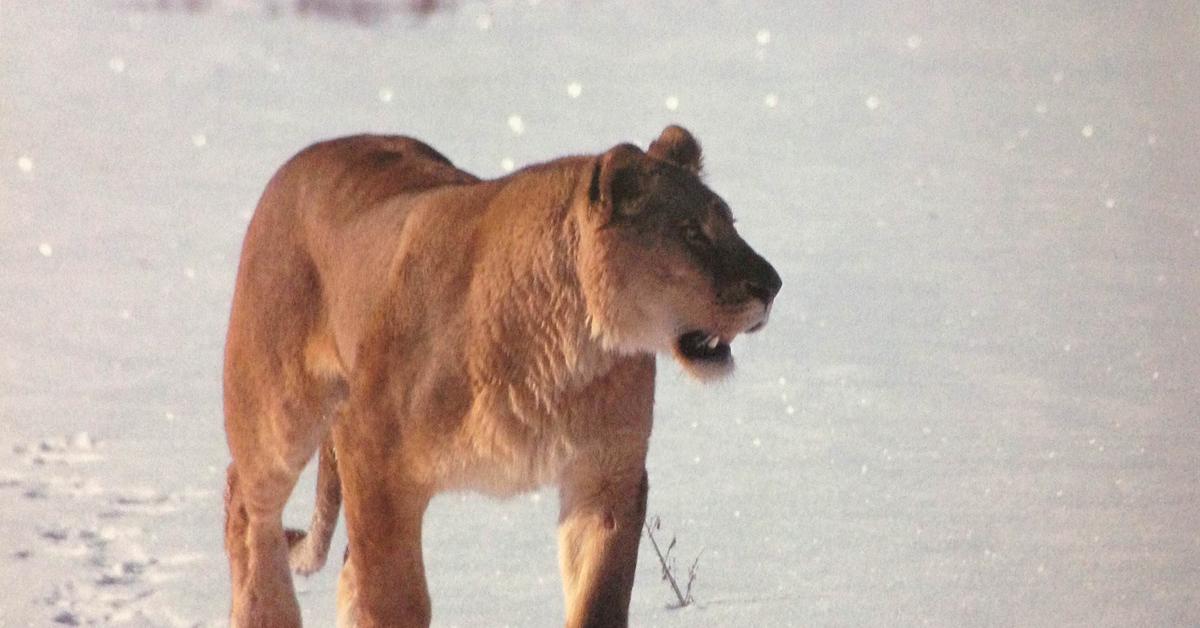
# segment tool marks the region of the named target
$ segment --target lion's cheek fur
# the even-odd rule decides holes
[[[665,286],[658,282],[645,280],[646,271],[655,268],[651,261],[640,262],[640,251],[624,243],[610,241],[609,234],[599,233],[583,237],[578,268],[582,290],[585,297],[591,335],[609,348],[624,354],[668,352],[680,322],[670,303],[663,299]]]

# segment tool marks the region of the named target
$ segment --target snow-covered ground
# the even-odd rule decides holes
[[[635,626],[1200,626],[1200,134],[1200,9],[1195,2],[671,2],[528,0],[464,4],[421,20],[405,15],[370,26],[261,10],[267,0],[216,0],[201,13],[136,8],[156,2],[3,0],[0,11],[0,625],[107,624],[186,626],[224,624],[229,590],[221,541],[221,490],[226,459],[220,403],[220,352],[241,237],[261,187],[281,161],[313,140],[362,130],[414,134],[483,177],[569,152],[598,151],[625,139],[645,144],[669,121],[683,122],[705,143],[708,180],[732,204],[744,236],[779,269],[785,283],[768,329],[735,344],[740,370],[729,382],[702,387],[664,361],[650,465],[651,504],[684,569],[701,550],[694,606],[676,611],[648,543],[643,543],[631,618]],[[548,491],[501,503],[469,495],[438,498],[427,523],[427,559],[437,626],[555,626],[562,618],[554,544],[555,494]],[[308,625],[331,625],[335,569],[297,582]],[[312,504],[311,476],[297,488],[288,520],[303,524]]]

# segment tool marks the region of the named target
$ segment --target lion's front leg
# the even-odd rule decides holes
[[[346,435],[343,430],[335,430],[343,488],[349,547],[349,555],[339,587],[339,614],[348,611],[354,615],[352,624],[360,628],[427,628],[431,619],[431,606],[424,570],[421,543],[421,522],[431,494],[426,488],[408,480],[402,468],[391,456],[400,456],[401,447],[371,438],[369,434]],[[349,623],[346,618],[339,618],[340,623]]]
[[[645,469],[640,466],[622,473],[596,467],[571,469],[565,474],[560,491],[559,548],[566,607],[566,627],[571,628],[625,627],[628,623],[628,609],[635,571],[638,546],[645,514],[648,485]]]

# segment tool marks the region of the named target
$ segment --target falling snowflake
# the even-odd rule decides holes
[[[523,134],[525,130],[525,125],[521,116],[516,114],[512,114],[507,118],[507,123],[512,132],[517,135]]]

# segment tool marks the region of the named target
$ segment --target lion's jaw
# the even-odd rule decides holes
[[[711,381],[729,375],[735,369],[731,345],[736,337],[744,333],[753,333],[765,327],[769,317],[770,304],[755,300],[739,308],[722,321],[716,321],[710,325],[683,326],[671,344],[670,353],[688,374],[702,381]]]

